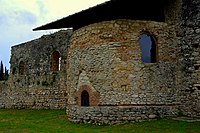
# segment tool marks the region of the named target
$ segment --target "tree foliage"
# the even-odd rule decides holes
[[[3,80],[3,75],[4,77],[3,70],[3,64],[1,60],[0,69],[0,81]]]
[[[0,69],[0,81],[7,80],[9,76],[9,72],[7,68],[5,66],[5,70],[4,67],[3,62],[1,60]]]

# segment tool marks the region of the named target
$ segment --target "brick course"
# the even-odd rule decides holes
[[[11,63],[10,74],[9,80],[5,82],[0,82],[0,108],[27,108],[66,109],[69,120],[76,122],[90,122],[98,124],[113,124],[124,121],[137,121],[149,119],[154,119],[166,116],[174,116],[180,114],[191,116],[200,116],[200,70],[200,51],[199,47],[200,19],[200,4],[199,0],[168,0],[165,6],[165,22],[160,22],[140,20],[119,19],[99,22],[88,25],[74,31],[70,30],[64,31],[62,30],[56,33],[44,36],[38,39],[18,45],[12,47],[10,63]],[[155,63],[145,63],[141,61],[140,34],[148,34],[154,39],[156,46],[156,55],[157,59]],[[81,106],[81,93],[86,90],[89,95],[89,107]],[[61,59],[60,70],[58,70],[58,57],[52,58],[52,53],[56,51],[59,52]]]

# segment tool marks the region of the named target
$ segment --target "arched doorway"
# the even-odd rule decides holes
[[[85,89],[81,94],[81,106],[89,106],[89,94]]]

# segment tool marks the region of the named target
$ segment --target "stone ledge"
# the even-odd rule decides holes
[[[125,122],[136,121],[141,121],[146,120],[157,119],[170,116],[176,116],[178,113],[178,109],[174,106],[152,106],[154,107],[146,106],[122,106],[124,107],[118,106],[94,106],[86,107],[74,105],[69,105],[66,109],[66,114],[68,115],[68,119],[73,122],[84,123],[91,123],[99,125],[100,124],[106,124],[111,125]]]
[[[180,121],[191,122],[200,122],[200,117],[191,117],[181,116],[183,117],[177,117],[172,119],[175,120]]]

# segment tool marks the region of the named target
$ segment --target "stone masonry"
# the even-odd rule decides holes
[[[69,120],[75,122],[83,122],[101,124],[112,124],[119,123],[123,121],[136,121],[160,118],[167,116],[174,116],[182,114],[189,116],[200,116],[200,46],[200,0],[165,0],[164,12],[165,22],[160,22],[149,20],[117,19],[97,22],[83,26],[75,30],[62,30],[53,34],[43,36],[38,39],[12,47],[10,63],[11,67],[9,81],[0,83],[0,108],[25,108],[66,109],[66,113]],[[143,34],[150,36],[152,41],[151,52],[155,62],[144,62],[141,60],[143,53],[141,49],[140,39]]]
[[[81,93],[80,89],[84,86],[90,88],[89,92],[91,105],[95,106],[99,106],[98,108],[90,107],[91,115],[93,115],[101,109],[105,110],[105,106],[110,106],[109,113],[116,109],[118,107],[126,107],[134,110],[135,106],[145,106],[149,107],[156,106],[155,108],[162,106],[173,109],[180,104],[180,100],[178,98],[178,93],[176,87],[176,72],[177,66],[176,57],[177,41],[175,41],[176,37],[173,29],[165,23],[145,21],[123,20],[114,20],[90,25],[82,28],[74,32],[71,38],[70,45],[68,52],[67,80],[68,82],[67,86],[69,94],[68,101],[69,105],[77,105],[81,100]],[[141,55],[139,41],[139,35],[143,33],[149,33],[156,38],[156,43],[159,50],[158,55],[159,59],[158,63],[145,63],[141,62]],[[73,106],[69,106],[69,118],[74,119],[72,118],[80,117],[84,120],[82,113],[70,112],[75,109]],[[169,110],[171,115],[176,114],[178,110],[174,111]],[[93,93],[100,94],[100,97],[92,97]],[[155,112],[151,112],[154,113],[148,115],[155,115]],[[91,102],[95,100],[95,103]],[[82,108],[75,110],[81,110]],[[96,110],[94,112],[92,108]],[[74,116],[75,114],[79,116]]]
[[[3,87],[1,90],[1,106],[7,108],[30,108],[63,109],[66,107],[66,96],[67,96],[65,79],[66,75],[66,70],[63,66],[66,64],[67,52],[68,39],[71,35],[71,30],[68,31],[62,31],[49,35],[45,35],[40,38],[23,44],[17,45],[12,47],[10,63],[11,63],[10,70],[11,68],[10,75],[8,82],[6,83],[7,87]],[[60,61],[60,71],[52,71],[51,65],[52,61],[52,53],[55,51],[59,51],[61,60]],[[23,73],[20,73],[20,62],[23,62],[23,65],[21,69],[23,69]]]

